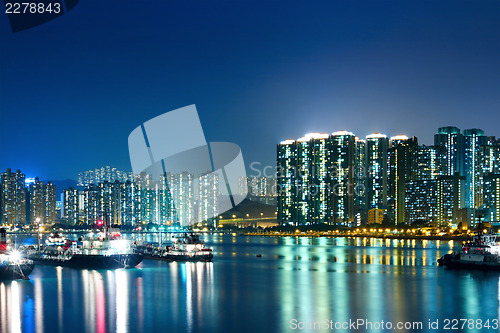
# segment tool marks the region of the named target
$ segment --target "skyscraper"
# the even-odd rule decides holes
[[[437,147],[441,147],[444,149],[445,159],[445,175],[453,175],[458,171],[461,175],[465,175],[464,168],[464,138],[460,131],[457,127],[442,127],[438,129],[438,134],[435,134],[434,139],[434,145]]]
[[[354,170],[354,212],[355,224],[360,225],[362,220],[366,220],[367,193],[366,189],[367,185],[367,174],[368,176],[366,165],[367,167],[366,156],[366,141],[355,136]]]
[[[465,185],[465,177],[456,172],[454,175],[450,176],[447,175],[438,177],[437,182],[437,226],[442,227],[457,227],[459,223],[468,223],[465,221],[461,220],[461,211],[465,205],[464,189]]]
[[[26,197],[25,176],[19,169],[14,174],[9,167],[6,171],[1,174],[0,183],[1,220],[2,223],[9,224],[20,224],[25,225],[27,222],[27,218],[26,205],[27,201]]]
[[[345,131],[333,132],[329,141],[330,145],[329,151],[330,155],[330,173],[332,190],[331,195],[333,214],[333,222],[338,224],[353,225],[354,221],[355,189],[355,137],[353,133]]]
[[[46,185],[44,187],[44,194],[45,214],[44,218],[47,224],[54,224],[56,221],[56,215],[57,217],[56,208],[56,188],[54,184],[50,181],[48,181]]]
[[[383,134],[377,133],[366,136],[366,145],[367,177],[367,203],[368,209],[376,208],[381,209],[387,209],[387,186],[388,148],[389,142],[387,136]]]
[[[417,148],[416,159],[416,179],[421,180],[426,180],[435,179],[439,176],[445,175],[447,173],[446,168],[446,151],[444,147],[426,146],[424,145]]]
[[[80,213],[79,215],[80,210],[79,203],[79,191],[71,187],[68,189],[63,190],[63,210],[62,214],[63,222],[72,225],[76,225],[79,223]]]
[[[484,176],[484,197],[483,206],[486,210],[487,213],[485,217],[485,221],[496,222],[500,222],[500,174],[496,173],[490,173]]]
[[[278,220],[284,223],[292,223],[297,222],[297,214],[296,203],[297,193],[296,189],[297,175],[297,169],[296,165],[297,155],[296,142],[293,140],[286,140],[277,145],[277,194]]]
[[[487,161],[488,153],[487,155],[488,138],[484,135],[484,131],[477,129],[469,129],[464,131],[465,163],[466,189],[466,207],[473,211],[482,207],[483,203],[483,177],[488,166]]]
[[[430,223],[437,225],[437,179],[421,179],[417,180],[411,180],[406,183],[405,208],[406,213],[405,218],[405,222],[410,224],[417,223],[425,224]]]
[[[34,181],[35,182],[30,183],[28,188],[29,208],[29,223],[39,223],[43,224],[48,222],[45,221],[45,211],[46,207],[45,202],[45,191],[43,181],[42,183],[37,176]]]
[[[106,166],[94,169],[81,172],[78,175],[78,186],[86,186],[91,184],[95,184],[102,183],[105,181],[112,182],[118,181],[120,182],[133,181],[133,176],[132,172],[122,171],[110,166]]]
[[[217,218],[219,214],[218,204],[219,188],[219,182],[218,175],[214,173],[208,173],[200,177],[196,181],[195,198],[196,196],[197,210],[196,212],[197,216],[196,222],[200,223],[204,222],[214,226],[217,226]]]
[[[395,224],[401,224],[405,223],[405,207],[406,185],[408,181],[417,179],[417,161],[416,157],[417,153],[418,142],[416,137],[409,138],[403,135],[391,137],[390,142],[390,147],[388,151],[388,200],[387,198],[389,220]]]

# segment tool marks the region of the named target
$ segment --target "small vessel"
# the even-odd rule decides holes
[[[438,265],[452,268],[478,269],[487,270],[500,270],[500,242],[497,234],[490,233],[482,233],[480,225],[477,235],[473,236],[472,240],[465,243],[459,253],[446,254],[438,260]]]
[[[45,242],[46,245],[51,246],[62,246],[66,244],[67,240],[65,237],[57,232],[53,232],[55,233],[51,233],[47,238]]]
[[[4,228],[0,228],[0,281],[8,280],[25,279],[29,279],[29,275],[35,267],[34,262],[28,259],[22,258],[20,252],[16,250],[9,251],[7,247],[6,236],[6,231]]]
[[[28,257],[38,264],[50,265],[54,265],[66,267],[88,269],[104,269],[131,268],[137,266],[143,259],[143,255],[134,252],[131,241],[122,239],[119,229],[109,229],[105,228],[102,232],[93,233],[86,237],[81,237],[76,241],[64,239],[59,235],[48,238],[45,246],[34,249],[28,251]]]
[[[162,246],[155,246],[148,244],[144,244],[136,246],[136,251],[144,255],[146,259],[151,259],[173,261],[201,261],[210,262],[213,258],[213,250],[210,248],[206,248],[204,243],[200,239],[199,235],[194,233],[183,233],[179,234],[172,234],[172,245],[164,247]]]

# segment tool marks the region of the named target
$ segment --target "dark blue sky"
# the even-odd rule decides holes
[[[286,138],[297,138],[311,131],[331,132],[345,128],[363,137],[373,132],[416,135],[422,143],[431,144],[438,127],[452,125],[462,128],[482,127],[488,135],[500,135],[500,1],[291,1],[255,1],[83,0],[69,13],[46,24],[13,34],[4,13],[0,15],[0,169],[19,168],[29,175],[49,179],[75,178],[79,171],[106,165],[130,170],[127,137],[136,126],[155,116],[179,107],[196,104],[208,141],[232,141],[241,147],[247,164],[253,161],[274,165],[276,143]]]

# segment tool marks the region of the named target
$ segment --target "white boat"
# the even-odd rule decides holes
[[[207,248],[200,238],[198,234],[185,232],[187,233],[172,234],[171,238],[172,240],[172,245],[164,247],[145,244],[137,246],[136,251],[143,254],[148,259],[152,259],[172,261],[204,261],[208,262],[213,260],[213,252],[211,248]]]
[[[477,235],[475,235],[471,241],[464,243],[461,252],[448,254],[438,260],[439,265],[454,268],[480,269],[487,270],[500,270],[500,239],[498,235],[490,232],[484,234],[479,231]]]

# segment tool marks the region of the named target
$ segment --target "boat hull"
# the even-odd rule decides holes
[[[143,261],[143,255],[134,253],[132,254],[97,255],[87,255],[77,254],[73,255],[69,258],[58,258],[50,256],[46,256],[38,254],[30,257],[36,264],[47,265],[51,265],[82,269],[106,269],[129,268],[133,268]]]
[[[446,267],[452,269],[464,269],[471,270],[469,269],[488,271],[500,271],[500,263],[493,261],[478,261],[460,260],[459,256],[455,256],[450,254],[447,254],[438,260],[438,265]]]
[[[33,270],[35,266],[34,262],[30,260],[26,260],[20,263],[10,263],[0,266],[0,281],[4,281],[22,279],[29,279],[29,275]]]
[[[157,260],[168,261],[192,262],[211,262],[213,258],[213,254],[196,255],[196,254],[192,255],[186,254],[164,254],[162,255],[145,255],[145,259]]]

